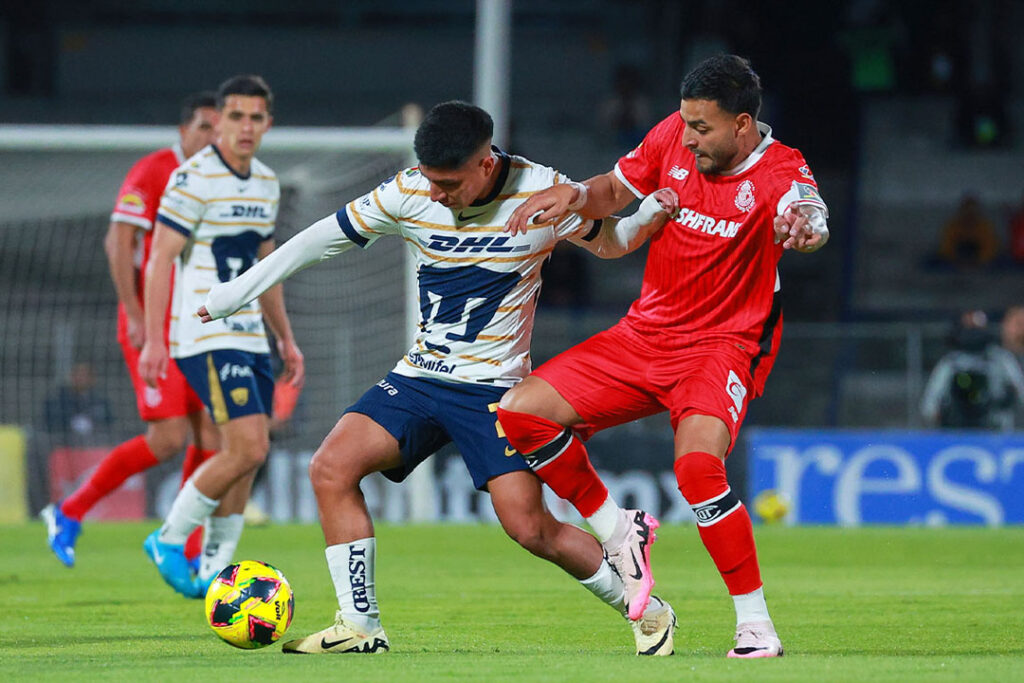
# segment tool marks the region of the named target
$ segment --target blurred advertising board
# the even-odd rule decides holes
[[[863,524],[925,525],[929,526],[1024,524],[1024,433],[1005,434],[923,431],[836,431],[753,429],[747,433],[750,501],[765,490],[776,490],[788,503],[787,523],[855,526]]]

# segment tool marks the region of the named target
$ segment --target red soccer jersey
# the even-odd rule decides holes
[[[666,224],[651,240],[640,297],[633,304],[624,322],[660,346],[675,348],[726,334],[755,349],[771,343],[781,312],[777,305],[778,277],[776,267],[784,248],[774,243],[773,219],[792,203],[811,204],[824,208],[811,172],[799,151],[772,140],[769,128],[760,124],[764,139],[733,175],[704,175],[696,169],[694,154],[681,144],[685,124],[677,111],[653,128],[638,147],[619,160],[614,173],[640,198],[664,187],[671,187],[680,195],[680,216]]]
[[[176,144],[172,147],[162,149],[145,156],[135,163],[126,176],[118,193],[114,210],[110,217],[111,222],[124,222],[141,228],[144,233],[137,265],[143,275],[148,261],[153,233],[152,229],[163,192],[170,176],[179,165],[185,161],[180,145]],[[125,333],[126,325],[123,307],[119,306],[119,336]],[[137,278],[137,291],[140,301],[144,298],[144,275]]]

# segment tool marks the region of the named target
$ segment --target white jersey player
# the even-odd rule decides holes
[[[170,267],[177,260],[169,346],[178,366],[217,424],[223,448],[190,477],[175,499],[163,526],[145,539],[144,548],[166,582],[185,596],[202,598],[216,573],[230,563],[242,531],[242,513],[251,488],[252,476],[267,456],[274,381],[263,319],[272,327],[285,368],[284,381],[302,384],[303,357],[295,344],[279,286],[217,325],[203,327],[193,312],[214,284],[232,280],[274,249],[273,233],[279,195],[278,179],[254,156],[271,121],[272,94],[259,76],[237,76],[223,83],[218,93],[217,141],[173,172],[161,201],[146,283],[146,342],[139,359],[139,375],[152,386],[168,363],[168,350],[162,342],[156,312],[166,310]],[[205,548],[198,574],[190,568],[183,554],[184,538],[209,518]]]
[[[354,247],[367,248],[384,235],[402,236],[416,256],[421,318],[414,346],[388,375],[349,408],[313,458],[311,474],[327,546],[326,553],[340,606],[335,624],[322,632],[284,644],[285,652],[384,652],[390,645],[381,625],[374,586],[375,544],[372,524],[359,488],[360,479],[377,470],[397,482],[447,442],[457,446],[478,489],[489,491],[498,518],[509,535],[534,554],[556,563],[624,615],[622,581],[605,561],[597,540],[579,528],[557,522],[543,506],[539,481],[505,438],[494,412],[503,392],[530,372],[529,346],[542,265],[558,241],[566,238],[605,257],[627,253],[666,221],[656,196],[645,202],[636,216],[593,222],[572,214],[514,237],[503,232],[504,224],[515,208],[533,193],[567,179],[550,169],[491,147],[492,121],[480,107],[453,101],[434,107],[417,130],[415,145],[420,166],[402,172],[291,239],[282,248],[238,278],[213,287],[199,315],[205,320],[224,317],[299,269]],[[667,604],[654,600],[645,616],[634,623],[638,654],[671,654],[675,616]]]
[[[183,235],[188,241],[178,258],[171,309],[170,356],[184,358],[216,349],[228,348],[262,354],[269,353],[259,300],[255,300],[214,326],[204,325],[194,314],[212,286],[235,278],[255,263],[261,244],[273,237],[280,195],[278,179],[272,170],[256,158],[252,159],[249,173],[241,175],[227,163],[215,145],[210,145],[188,160],[171,175],[159,206],[158,221]]]

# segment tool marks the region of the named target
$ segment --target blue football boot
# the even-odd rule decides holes
[[[59,504],[50,504],[39,513],[46,525],[49,546],[59,560],[68,567],[73,567],[75,560],[75,544],[81,531],[81,523],[64,515],[61,511]]]
[[[184,553],[184,546],[164,543],[159,540],[160,529],[157,529],[146,538],[143,545],[144,550],[156,566],[165,582],[181,594],[190,598],[195,597],[194,576]]]
[[[205,599],[206,594],[216,575],[211,576],[205,580],[197,574],[194,579],[193,586],[193,591],[194,593],[192,597],[199,599]]]

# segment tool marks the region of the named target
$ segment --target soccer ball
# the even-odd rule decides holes
[[[781,521],[788,514],[790,505],[788,500],[785,495],[778,491],[771,489],[760,492],[754,499],[754,512],[766,523],[773,523]]]
[[[294,610],[294,597],[289,583],[283,574],[271,565],[258,561],[246,560],[229,566],[220,572],[208,588],[205,599],[207,621],[214,632],[229,644],[242,649],[258,649],[274,643],[283,635],[291,622]]]

